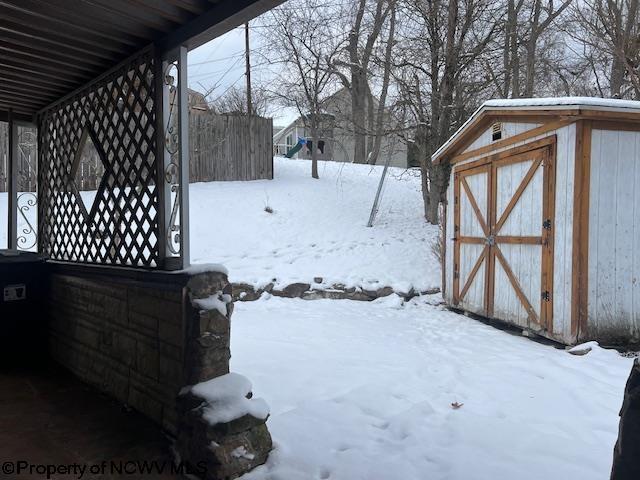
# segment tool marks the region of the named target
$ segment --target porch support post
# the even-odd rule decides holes
[[[158,251],[159,255],[158,266],[162,269],[168,269],[167,258],[169,253],[167,245],[167,231],[168,221],[171,210],[171,199],[166,186],[165,174],[167,153],[165,148],[166,130],[165,123],[168,116],[168,92],[165,86],[165,81],[164,77],[167,66],[167,63],[156,51],[154,59],[154,81],[155,95],[154,102],[156,126],[157,165],[156,180],[156,186],[159,207],[157,212],[158,232]]]
[[[19,157],[18,148],[18,126],[15,121],[13,112],[9,109],[8,116],[8,138],[9,136],[7,184],[8,189],[8,228],[7,245],[9,249],[17,249],[17,205],[18,183],[18,161]]]
[[[179,145],[180,166],[179,175],[179,183],[181,204],[180,208],[181,246],[182,268],[187,268],[190,264],[190,255],[189,216],[189,168],[190,164],[189,151],[189,121],[188,98],[188,82],[187,47],[183,45],[178,48],[178,104],[179,108],[178,113],[178,120],[180,140]]]
[[[161,212],[159,216],[162,240],[160,244],[163,258],[162,267],[167,270],[179,270],[190,266],[189,240],[189,123],[187,65],[187,48],[182,46],[161,55],[158,61],[161,66],[160,78],[161,82],[156,84],[158,89],[157,100],[158,98],[157,114],[161,117],[158,143],[161,150],[159,154],[159,185],[162,185],[162,190],[159,194]]]

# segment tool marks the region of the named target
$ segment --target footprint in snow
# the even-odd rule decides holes
[[[372,424],[372,426],[381,430],[385,430],[389,428],[390,425],[389,422],[384,421],[386,422],[376,423]]]

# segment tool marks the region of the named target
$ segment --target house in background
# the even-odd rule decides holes
[[[207,112],[210,110],[204,94],[195,90],[188,88],[187,93],[188,105],[189,109],[189,113],[193,113],[197,114],[203,112]]]
[[[332,160],[342,162],[353,162],[354,144],[353,123],[351,119],[351,99],[349,91],[345,88],[341,88],[335,93],[323,101],[323,114],[326,118],[323,122],[322,132],[318,144],[320,160]],[[303,118],[299,117],[273,136],[274,155],[284,155],[297,144],[299,138],[303,138],[309,141],[311,136]],[[394,133],[388,133],[382,139],[381,150],[377,162],[383,165],[391,154],[390,165],[405,168],[409,167],[407,146],[404,140]],[[310,159],[313,146],[308,144],[291,157],[298,159]],[[390,112],[385,113],[384,129],[390,131],[394,128]],[[378,107],[374,100],[374,108]]]

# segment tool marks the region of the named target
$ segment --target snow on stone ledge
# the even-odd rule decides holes
[[[216,309],[220,313],[226,317],[228,313],[227,305],[232,301],[232,296],[219,291],[214,294],[208,297],[201,299],[194,299],[193,304],[197,307],[202,310],[212,310]]]
[[[191,265],[185,269],[172,272],[173,273],[187,274],[194,275],[205,273],[213,272],[222,273],[228,276],[228,270],[224,265],[215,263],[205,263],[203,264],[195,264]]]
[[[252,388],[251,382],[245,377],[236,373],[231,373],[194,385],[190,390],[193,395],[202,399],[207,403],[204,407],[202,418],[211,425],[233,421],[248,414],[258,419],[266,419],[270,411],[268,404],[261,398],[246,398]]]

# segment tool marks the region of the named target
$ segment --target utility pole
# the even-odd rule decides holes
[[[252,106],[251,83],[250,60],[250,53],[249,30],[249,24],[247,21],[245,24],[245,48],[246,70],[246,79],[247,101],[247,109],[248,115],[252,115],[253,111]]]

